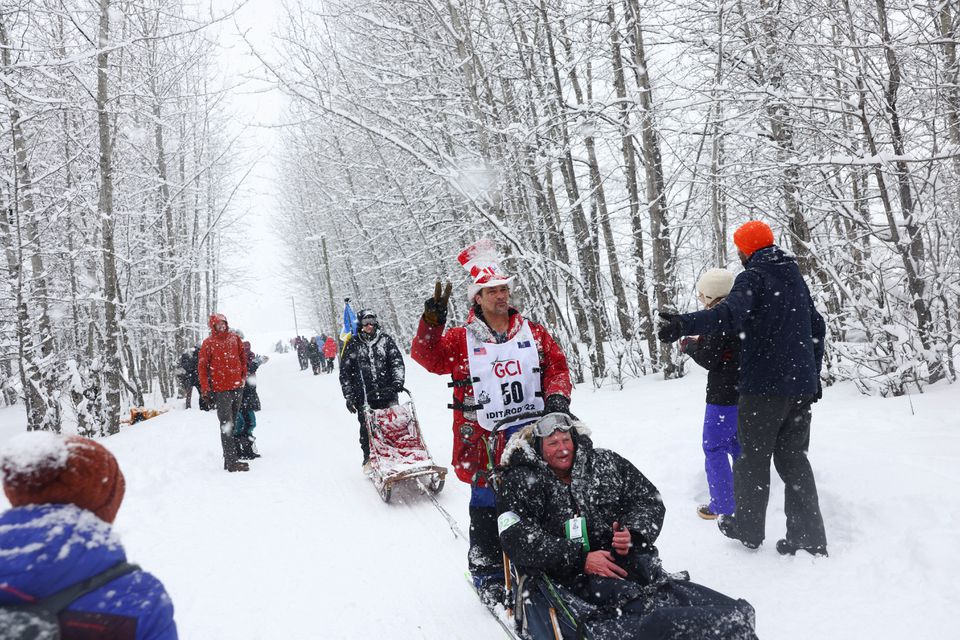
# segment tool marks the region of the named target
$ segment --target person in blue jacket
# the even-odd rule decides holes
[[[702,446],[705,457],[705,470],[710,498],[709,504],[698,506],[697,513],[702,519],[713,520],[720,515],[731,515],[734,511],[735,503],[731,462],[739,457],[740,449],[737,439],[738,407],[739,394],[738,390],[740,337],[734,332],[683,338],[680,343],[680,350],[708,371],[705,412],[702,435]],[[728,295],[735,277],[729,270],[716,268],[707,270],[697,281],[698,300],[708,309],[715,307]]]
[[[75,436],[65,437],[48,432],[32,432],[15,437],[6,445],[1,462],[4,492],[13,507],[0,515],[0,606],[34,603],[127,561],[125,553],[111,526],[124,495],[125,481],[114,456],[98,442]],[[173,604],[159,579],[139,569],[116,578],[100,588],[78,597],[59,617],[61,639],[108,638],[119,640],[177,640],[177,631],[173,616]]]
[[[736,509],[734,515],[717,520],[722,533],[752,549],[760,546],[765,538],[765,512],[769,501],[770,457],[785,485],[786,536],[775,545],[779,553],[791,555],[802,549],[814,555],[827,555],[827,544],[814,476],[808,457],[812,404],[821,397],[820,373],[824,353],[825,323],[816,308],[795,260],[775,245],[772,229],[761,221],[749,221],[736,231],[733,238],[745,269],[737,277],[728,296],[714,308],[680,315],[661,313],[660,341],[673,342],[682,336],[737,332],[741,339],[738,415],[738,438],[742,453],[733,466]]]

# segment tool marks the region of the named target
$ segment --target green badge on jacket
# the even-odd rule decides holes
[[[590,551],[590,547],[586,521],[584,517],[580,516],[572,518],[565,522],[564,528],[567,539],[582,542],[585,551]]]

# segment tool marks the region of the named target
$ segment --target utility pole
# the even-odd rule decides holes
[[[293,314],[295,326],[295,331],[297,336],[299,337],[299,331],[297,321],[296,312],[295,297],[291,295],[291,299],[293,308]]]
[[[321,236],[321,240],[323,256],[328,287],[328,293],[332,327],[333,331],[331,335],[335,337],[339,335],[336,309],[334,299],[330,270],[326,241],[325,236]]]

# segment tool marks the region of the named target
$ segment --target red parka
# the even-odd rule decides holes
[[[490,434],[473,420],[468,419],[459,407],[463,406],[465,398],[475,396],[472,385],[467,350],[466,327],[454,327],[444,332],[444,327],[433,327],[421,320],[411,348],[411,357],[430,372],[442,375],[451,375],[453,390],[453,435],[454,439],[452,464],[459,479],[467,483],[477,482],[477,486],[485,486],[484,475],[476,476],[477,472],[487,469],[486,443]],[[569,399],[572,388],[567,361],[563,351],[544,327],[528,320],[536,344],[540,362],[541,382],[544,399],[554,394],[561,394]],[[520,313],[511,308],[508,338],[512,338],[520,329],[524,320]],[[494,464],[498,464],[505,445],[505,434],[497,433]],[[471,310],[466,324],[483,322]]]
[[[334,358],[337,353],[337,346],[336,342],[332,337],[328,337],[325,342],[323,346],[323,354],[325,358]]]
[[[225,316],[221,314],[211,314],[208,323],[212,333],[201,344],[198,362],[198,373],[201,393],[228,391],[244,387],[247,375],[247,358],[240,336],[230,332]],[[226,325],[225,331],[217,331],[215,324],[222,322]]]

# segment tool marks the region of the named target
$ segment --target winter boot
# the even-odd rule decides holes
[[[714,520],[718,518],[718,514],[711,511],[709,505],[700,505],[697,509],[697,515],[701,518],[707,520]]]
[[[746,547],[750,549],[756,549],[761,546],[762,540],[759,541],[749,540],[741,538],[736,525],[736,521],[734,516],[723,515],[718,518],[718,526],[721,532],[727,537],[741,542]]]
[[[233,436],[234,444],[236,452],[236,458],[240,460],[248,459],[245,455],[242,438],[237,436]]]
[[[362,471],[365,475],[369,476],[372,472],[372,466],[369,457],[364,459],[362,466]]]
[[[489,609],[493,609],[498,605],[505,606],[506,602],[506,592],[503,573],[500,572],[491,574],[473,574],[472,576],[475,588],[482,603]]]
[[[246,443],[246,450],[251,459],[255,459],[261,457],[255,444],[256,438],[250,434],[245,437]]]
[[[224,462],[224,469],[229,472],[244,472],[249,471],[249,465],[244,462],[237,461],[232,463]]]
[[[786,539],[779,539],[776,545],[776,549],[780,555],[795,555],[797,551],[801,550],[809,553],[814,556],[821,557],[828,557],[826,545],[804,546],[798,545]]]

